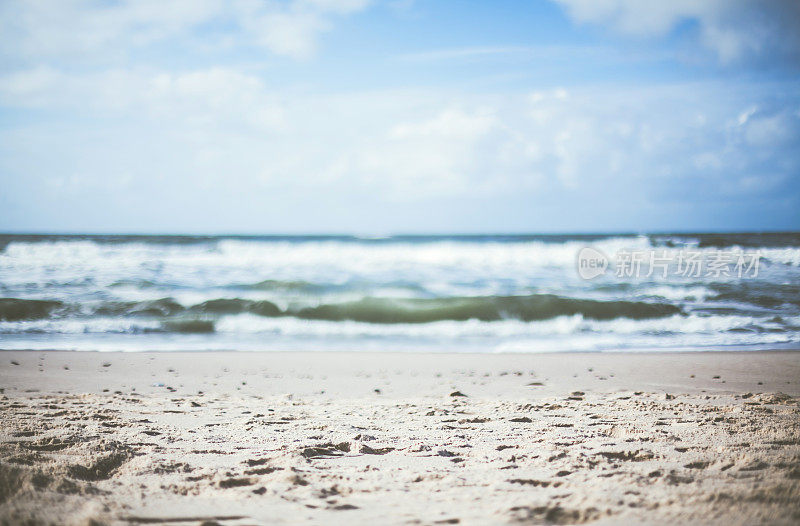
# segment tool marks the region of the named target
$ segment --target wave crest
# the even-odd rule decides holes
[[[297,317],[317,320],[340,321],[346,320],[373,323],[426,323],[440,321],[464,321],[472,319],[483,321],[496,321],[506,319],[517,319],[523,321],[535,321],[579,314],[588,319],[607,320],[618,318],[641,319],[666,317],[683,312],[678,306],[667,304],[623,301],[606,301],[566,298],[548,294],[525,296],[496,296],[431,299],[407,299],[365,298],[357,301],[303,308],[293,313]]]
[[[428,323],[440,321],[465,321],[469,320],[494,321],[511,319],[523,321],[538,321],[564,316],[580,315],[587,319],[602,320],[625,318],[636,320],[665,317],[683,313],[682,309],[673,304],[626,301],[606,301],[568,298],[549,294],[538,294],[526,296],[486,296],[441,298],[437,299],[368,297],[354,301],[322,304],[310,307],[290,308],[283,310],[270,301],[233,298],[222,298],[205,301],[187,308],[171,298],[137,302],[105,302],[94,306],[67,305],[57,301],[9,299],[0,299],[0,320],[11,321],[57,317],[72,314],[124,317],[128,316],[173,319],[193,314],[214,317],[247,313],[265,317],[292,317],[309,320],[350,321],[387,324],[404,323]]]
[[[0,298],[0,320],[5,321],[13,321],[39,319],[47,318],[57,309],[63,308],[64,304],[62,302],[53,300],[34,300],[10,298]]]

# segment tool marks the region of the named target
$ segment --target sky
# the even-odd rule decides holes
[[[0,0],[0,231],[100,233],[335,233],[646,232],[800,230],[800,2],[787,0],[515,0]]]

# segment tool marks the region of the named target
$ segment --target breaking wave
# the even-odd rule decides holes
[[[800,233],[736,234],[398,236],[375,239],[350,236],[67,236],[0,235],[0,348],[86,349],[113,348],[203,349],[208,348],[247,349],[387,349],[458,350],[469,346],[476,351],[595,350],[637,347],[660,348],[742,345],[800,345]],[[758,251],[762,256],[758,277],[698,275],[692,277],[623,279],[610,272],[593,280],[580,280],[575,268],[577,251],[589,245],[612,258],[621,251],[701,252],[706,259],[720,251]]]
[[[542,295],[489,297],[464,297],[429,299],[378,298],[368,297],[356,301],[318,305],[310,307],[280,309],[276,304],[265,300],[258,301],[235,298],[210,300],[186,307],[170,298],[139,302],[107,302],[91,305],[71,305],[56,301],[0,298],[0,320],[11,321],[27,320],[81,314],[85,316],[131,316],[168,317],[198,314],[205,315],[228,315],[246,313],[267,317],[285,316],[313,320],[342,321],[346,320],[382,324],[411,323],[428,323],[440,321],[496,321],[510,319],[525,321],[545,320],[561,316],[580,315],[587,319],[608,320],[617,318],[642,319],[666,317],[683,312],[679,307],[671,304],[622,301],[604,301],[568,298],[547,294]]]

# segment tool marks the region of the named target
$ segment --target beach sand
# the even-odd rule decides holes
[[[557,354],[243,353],[116,353],[0,351],[0,523],[7,524],[473,524],[798,524],[800,517],[800,352],[740,352]]]

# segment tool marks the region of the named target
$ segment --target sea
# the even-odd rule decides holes
[[[800,233],[696,234],[660,234],[552,235],[300,236],[4,235],[0,235],[0,349],[107,351],[373,351],[513,353],[612,351],[644,352],[670,350],[696,351],[800,348]]]

